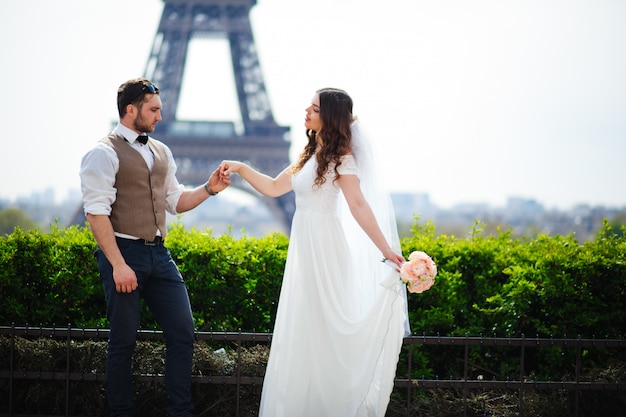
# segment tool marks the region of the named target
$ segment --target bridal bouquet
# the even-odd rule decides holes
[[[403,264],[400,270],[400,276],[403,282],[407,283],[407,290],[412,293],[421,293],[429,289],[434,283],[435,276],[437,275],[437,268],[431,257],[424,252],[420,251],[415,251],[410,254],[408,261]],[[382,261],[389,265],[391,263],[385,259]],[[390,265],[397,269],[395,265]]]

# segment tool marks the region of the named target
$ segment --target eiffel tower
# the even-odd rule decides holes
[[[245,161],[267,175],[275,176],[289,164],[289,127],[279,126],[274,120],[263,79],[250,24],[249,13],[256,0],[163,0],[165,4],[144,75],[159,87],[163,104],[162,121],[157,125],[155,136],[168,145],[172,151],[178,166],[177,177],[181,183],[188,185],[202,184],[208,178],[208,174],[224,159]],[[238,133],[234,122],[194,121],[181,121],[176,119],[189,43],[195,37],[227,39],[229,43],[236,90],[243,127]],[[295,207],[293,192],[279,198],[266,198],[260,195],[236,175],[232,179],[232,186],[250,193],[260,199],[284,226],[288,231]],[[206,69],[207,77],[211,77],[210,67]]]
[[[163,0],[165,4],[144,75],[159,87],[163,103],[162,120],[156,127],[155,136],[170,147],[177,163],[177,179],[185,185],[198,185],[203,183],[222,160],[227,159],[245,161],[262,172],[272,176],[276,175],[289,164],[289,127],[280,126],[274,121],[263,79],[248,14],[257,0]],[[237,96],[242,119],[243,129],[236,130],[234,122],[194,121],[182,121],[176,119],[189,43],[195,37],[226,38],[229,42]],[[288,232],[295,208],[293,191],[279,198],[264,198],[235,174],[230,185],[251,194],[265,204]],[[82,225],[86,220],[81,206],[74,215],[70,224]],[[207,71],[207,77],[211,76],[210,67]]]

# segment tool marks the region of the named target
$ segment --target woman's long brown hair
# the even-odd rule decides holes
[[[352,112],[353,102],[349,95],[344,90],[333,88],[324,88],[317,91],[320,101],[320,117],[322,124],[320,131],[306,130],[308,142],[293,168],[293,172],[299,171],[312,156],[316,155],[317,167],[315,185],[319,187],[325,182],[325,175],[332,162],[335,167],[335,181],[338,177],[336,170],[341,164],[341,157],[349,153],[351,148],[351,125],[354,120]],[[321,149],[316,153],[318,135],[322,141]]]

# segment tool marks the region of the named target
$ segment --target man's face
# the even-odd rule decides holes
[[[147,94],[145,99],[137,108],[137,115],[133,122],[133,129],[139,132],[145,132],[149,133],[153,132],[158,122],[162,120],[161,113],[162,103],[158,94]]]

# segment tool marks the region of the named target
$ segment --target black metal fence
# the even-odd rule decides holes
[[[404,338],[404,351],[401,368],[406,370],[406,377],[396,377],[395,388],[407,391],[407,417],[410,413],[413,390],[452,389],[462,392],[464,405],[463,416],[467,416],[466,401],[471,390],[494,390],[518,392],[518,416],[525,416],[524,392],[530,390],[564,390],[572,392],[575,403],[573,409],[574,417],[578,417],[579,407],[578,400],[580,392],[598,390],[621,392],[626,391],[626,381],[589,380],[581,377],[585,353],[595,349],[615,349],[623,357],[626,341],[622,339],[542,338],[513,337],[431,336],[422,335]],[[71,399],[71,382],[82,381],[105,382],[105,373],[92,371],[74,372],[70,370],[70,352],[72,341],[85,339],[105,341],[108,337],[108,329],[81,329],[68,326],[64,328],[17,326],[0,326],[0,335],[10,339],[9,359],[1,361],[9,364],[9,369],[0,369],[0,381],[9,382],[8,415],[14,416],[14,383],[19,380],[48,381],[65,381],[65,416],[69,416],[69,407]],[[235,416],[239,416],[239,392],[243,385],[262,385],[263,376],[245,376],[240,373],[240,352],[244,344],[270,344],[272,335],[268,333],[221,332],[197,332],[197,340],[235,344],[238,353],[233,375],[195,375],[193,381],[197,384],[230,384],[237,388]],[[30,338],[52,338],[65,341],[65,370],[51,371],[28,371],[15,369],[15,337]],[[575,363],[572,379],[557,381],[539,381],[529,378],[525,373],[525,362],[528,350],[535,348],[575,349]],[[413,377],[413,353],[417,346],[457,347],[460,358],[455,359],[462,361],[463,376],[429,379]],[[519,378],[500,380],[491,374],[491,378],[470,375],[470,348],[508,348],[519,350]],[[138,340],[159,340],[164,337],[161,331],[139,330]],[[164,375],[136,375],[137,381],[162,382]]]

